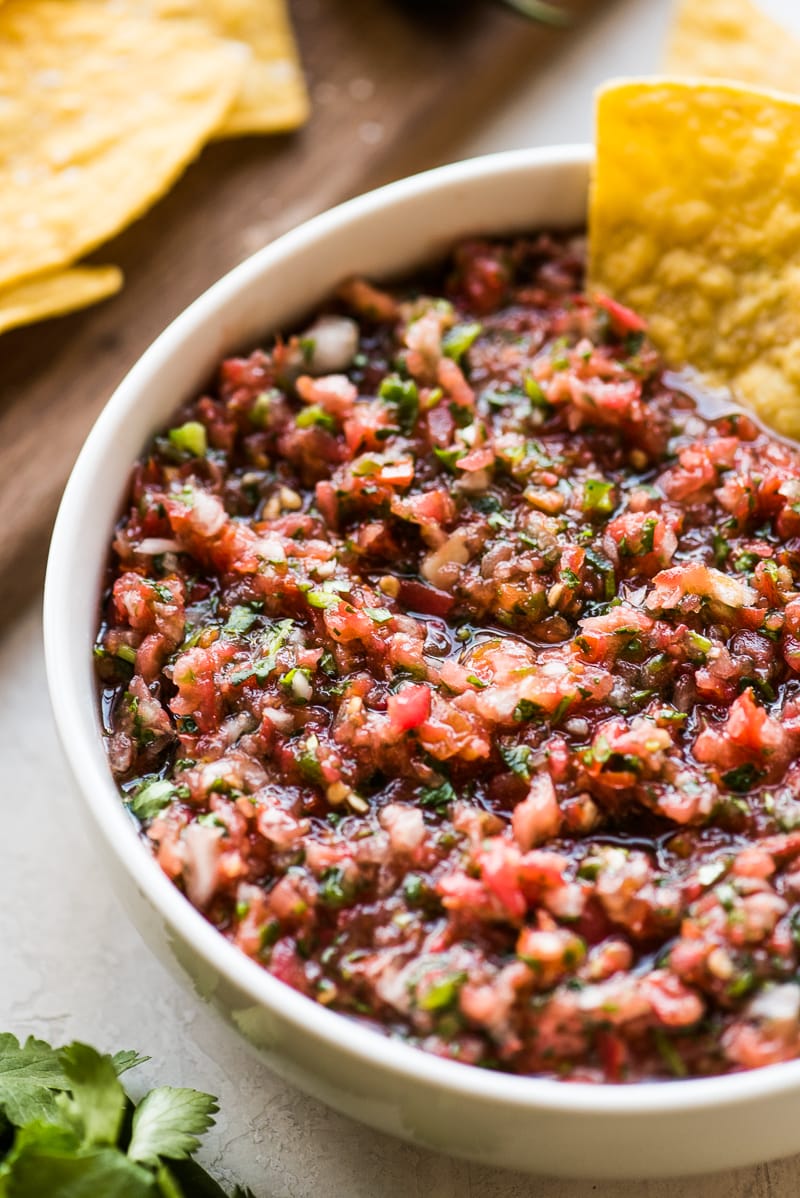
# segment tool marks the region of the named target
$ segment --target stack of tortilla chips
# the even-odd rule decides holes
[[[116,266],[79,266],[76,261],[125,228],[161,197],[211,138],[289,130],[306,120],[308,103],[283,0],[0,0],[0,331],[89,304],[118,291],[123,279]]]
[[[757,0],[677,0],[665,64],[668,72],[683,75],[717,77],[794,92],[800,91],[800,38],[792,34],[792,28],[773,19],[769,12],[793,9],[798,0],[784,0],[782,5],[763,5]],[[797,9],[790,25],[797,29]]]

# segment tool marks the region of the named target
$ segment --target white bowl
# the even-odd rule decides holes
[[[131,465],[147,441],[180,403],[200,390],[221,358],[306,315],[343,277],[356,272],[377,278],[421,264],[462,234],[578,226],[585,220],[590,147],[564,147],[501,154],[461,163],[405,180],[356,199],[297,228],[239,266],[188,308],[152,345],[110,399],[83,448],[64,495],[51,546],[45,597],[45,638],[50,693],[62,742],[84,797],[84,810],[130,915],[157,955],[188,973],[198,995],[218,1009],[282,1076],[350,1116],[425,1146],[509,1168],[585,1177],[669,1176],[744,1165],[800,1150],[800,1061],[721,1078],[619,1086],[594,1086],[504,1075],[445,1061],[356,1024],[294,992],[240,953],[194,910],[154,863],[121,805],[102,747],[92,658],[102,574],[112,527],[121,508]]]

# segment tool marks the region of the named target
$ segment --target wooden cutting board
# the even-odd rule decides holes
[[[112,390],[154,337],[186,305],[236,263],[306,217],[360,191],[447,159],[449,146],[524,76],[550,61],[570,33],[531,23],[490,0],[297,0],[291,6],[313,103],[312,121],[296,135],[220,142],[210,145],[173,190],[149,214],[94,256],[97,262],[119,263],[127,277],[123,293],[97,308],[0,337],[0,624],[6,624],[41,583],[50,530],[63,486],[86,433]],[[576,21],[598,4],[589,0],[561,0]]]

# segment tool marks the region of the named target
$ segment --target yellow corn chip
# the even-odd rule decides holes
[[[651,336],[671,364],[695,366],[712,385],[728,385],[765,420],[785,434],[800,436],[800,104],[785,96],[728,84],[658,79],[617,83],[600,92],[597,115],[597,162],[592,188],[590,219],[590,282],[647,317]]]
[[[0,158],[0,286],[68,264],[127,225],[163,195],[223,119],[240,84],[245,58],[241,48],[223,43],[193,22],[169,22],[122,8],[118,11],[81,0],[9,0],[0,7]]]
[[[294,128],[306,121],[309,110],[308,99],[284,0],[148,0],[154,11],[163,16],[201,18],[219,36],[244,43],[252,49],[252,57],[245,71],[240,90],[230,111],[224,119],[218,133],[220,137],[245,134],[284,131]]]
[[[720,77],[793,92],[800,91],[800,39],[773,20],[751,0],[679,0],[670,36],[667,58],[667,70],[682,75]]]
[[[0,332],[86,307],[116,293],[121,288],[123,280],[122,272],[115,266],[79,267],[34,277],[25,282],[0,289]]]

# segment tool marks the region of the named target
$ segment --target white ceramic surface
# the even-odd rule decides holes
[[[418,265],[461,234],[577,225],[584,219],[590,150],[583,146],[506,153],[442,168],[359,198],[300,227],[241,265],[192,305],[156,341],[113,395],[86,442],[63,499],[52,542],[45,598],[45,637],[49,686],[61,739],[85,800],[83,810],[130,915],[159,957],[190,977],[197,995],[220,1011],[279,1073],[333,1106],[387,1132],[490,1164],[583,1177],[671,1176],[750,1163],[800,1150],[800,1062],[731,1077],[623,1087],[596,1087],[506,1076],[445,1062],[347,1021],[280,984],[221,938],[166,879],[143,847],[117,796],[100,741],[91,652],[106,545],[120,506],[131,464],[148,439],[180,402],[196,392],[225,353],[246,347],[272,328],[284,328],[313,308],[342,276],[359,271],[376,277]]]

